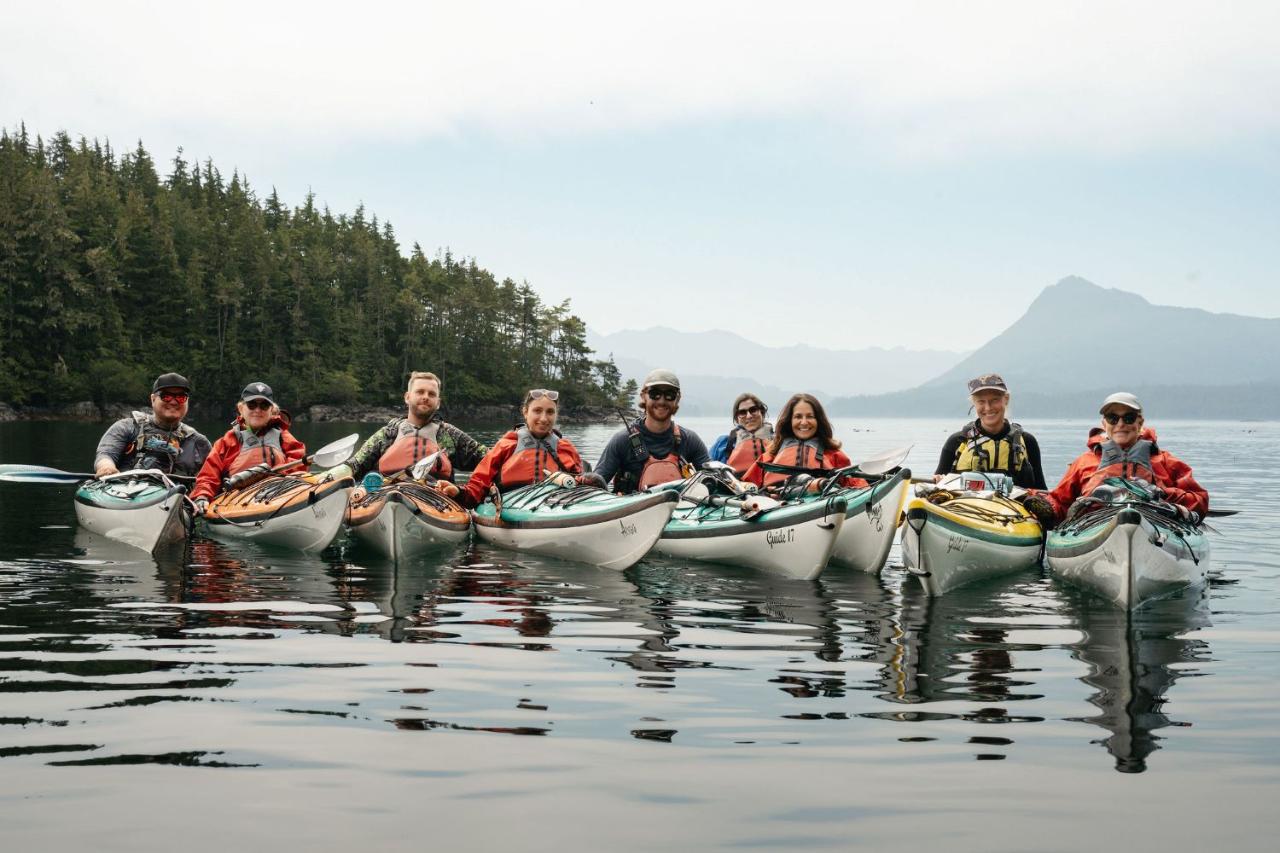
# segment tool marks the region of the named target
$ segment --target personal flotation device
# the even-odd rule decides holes
[[[378,460],[378,470],[384,477],[397,474],[412,466],[417,462],[440,449],[436,439],[442,422],[434,420],[419,428],[414,426],[407,418],[392,420],[396,430],[396,438]],[[432,471],[433,475],[440,479],[450,480],[452,476],[452,467],[447,454],[442,452]]]
[[[815,438],[807,439],[802,441],[796,438],[788,438],[783,441],[770,464],[800,469],[830,469],[831,465],[825,458],[825,448],[822,440]],[[766,470],[763,481],[766,488],[784,483],[793,473]]]
[[[663,457],[654,457],[644,444],[639,428],[641,419],[626,422],[632,451],[636,459],[644,461],[639,474],[625,474],[620,484],[615,477],[615,483],[624,492],[634,481],[636,490],[642,490],[664,483],[686,478],[693,472],[680,456],[682,434],[679,425],[673,424],[673,450]]]
[[[1128,480],[1142,480],[1154,484],[1159,483],[1153,467],[1152,458],[1159,451],[1154,441],[1147,439],[1140,439],[1126,450],[1121,448],[1111,440],[1102,441],[1098,446],[1099,452],[1098,466],[1081,488],[1081,495],[1088,495],[1109,478],[1120,478]]]
[[[503,464],[494,479],[501,490],[542,481],[545,470],[557,470],[569,473],[559,458],[557,452],[560,442],[564,440],[559,432],[553,430],[550,436],[539,438],[533,435],[526,425],[515,430],[515,449]]]
[[[239,443],[239,452],[228,468],[224,476],[229,477],[255,466],[264,464],[273,467],[284,463],[286,459],[282,446],[283,428],[274,424],[261,433],[257,433],[240,423],[236,423],[231,430]]]
[[[766,451],[768,442],[773,439],[773,430],[771,424],[765,423],[757,432],[751,432],[740,426],[735,426],[729,435],[729,443],[730,451],[726,462],[740,478],[744,476],[747,471]]]
[[[130,461],[120,470],[151,469],[171,473],[181,453],[181,443],[196,432],[194,428],[182,422],[173,430],[165,430],[156,423],[152,413],[134,410],[131,414],[135,428],[134,437],[126,447],[123,456]]]
[[[978,426],[978,421],[966,425],[952,465],[952,472],[1000,472],[1012,476],[1029,462],[1022,427],[1016,423],[1009,423],[1008,434],[997,439],[981,431]]]

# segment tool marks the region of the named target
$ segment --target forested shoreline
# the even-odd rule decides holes
[[[141,142],[129,153],[116,155],[109,143],[59,133],[46,141],[20,128],[0,134],[0,400],[14,405],[55,407],[75,402],[144,401],[154,375],[174,369],[189,376],[201,401],[231,403],[247,380],[267,381],[287,407],[301,409],[317,404],[386,406],[398,403],[410,370],[431,370],[443,378],[445,402],[460,406],[513,405],[530,386],[559,388],[567,408],[611,407],[634,400],[634,387],[623,387],[612,358],[597,359],[585,341],[586,324],[570,311],[569,303],[546,305],[528,283],[498,278],[471,259],[458,259],[445,250],[429,258],[417,243],[403,256],[392,225],[360,208],[337,216],[309,194],[300,206],[288,209],[274,190],[262,201],[237,171],[227,180],[212,162],[187,163],[180,148],[162,175]]]

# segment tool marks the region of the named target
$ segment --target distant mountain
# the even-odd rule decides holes
[[[945,372],[913,389],[886,394],[833,399],[831,409],[842,414],[932,415],[966,410],[965,381],[984,372],[998,372],[1008,381],[1018,415],[1073,416],[1085,413],[1110,391],[1125,389],[1146,397],[1145,405],[1165,416],[1204,417],[1276,417],[1280,409],[1280,320],[1153,305],[1136,294],[1103,288],[1075,276],[1046,288],[1017,322]]]
[[[680,376],[684,392],[681,412],[696,415],[726,415],[736,394],[752,390],[775,407],[797,390],[811,391],[825,400],[835,395],[871,394],[911,387],[934,377],[966,355],[956,351],[869,348],[858,350],[831,350],[808,346],[768,347],[727,331],[683,332],[663,327],[625,331],[603,336],[589,331],[586,342],[603,357],[611,353],[624,378],[640,380],[654,367],[670,367]]]

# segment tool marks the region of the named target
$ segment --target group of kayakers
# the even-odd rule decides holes
[[[811,394],[797,393],[787,400],[774,423],[768,419],[768,406],[755,394],[743,393],[732,404],[733,429],[714,443],[710,453],[699,435],[674,423],[681,399],[680,379],[671,370],[650,371],[640,388],[637,416],[610,439],[593,471],[587,470],[576,447],[556,430],[560,395],[552,389],[529,389],[521,406],[523,422],[488,448],[440,416],[442,381],[432,372],[412,372],[404,396],[406,413],[377,430],[342,468],[358,482],[374,470],[384,478],[403,477],[418,463],[433,456],[427,478],[443,493],[472,508],[492,494],[551,478],[567,486],[592,485],[625,494],[687,477],[713,459],[726,464],[744,481],[764,490],[793,494],[819,490],[825,483],[823,474],[852,466],[820,402]],[[968,392],[976,417],[944,442],[934,479],[956,472],[977,471],[1006,474],[1027,493],[1021,500],[1049,528],[1062,519],[1076,499],[1108,487],[1112,478],[1145,481],[1184,518],[1195,522],[1208,511],[1208,494],[1196,481],[1189,466],[1158,447],[1155,431],[1145,425],[1142,405],[1134,395],[1122,391],[1108,396],[1100,406],[1101,424],[1090,431],[1086,449],[1052,490],[1047,485],[1036,438],[1008,419],[1009,389],[999,374],[985,374],[968,382]],[[277,405],[271,387],[255,380],[243,389],[230,429],[213,444],[184,421],[193,387],[180,373],[164,373],[153,383],[150,412],[138,411],[112,424],[99,442],[93,467],[97,477],[135,468],[153,468],[196,479],[190,495],[198,515],[219,492],[305,462],[306,446],[289,432],[289,416]],[[839,485],[857,488],[868,483],[846,471]],[[454,483],[454,471],[474,471],[462,488]]]

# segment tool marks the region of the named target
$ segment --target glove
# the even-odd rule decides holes
[[[606,481],[598,474],[592,472],[579,475],[576,480],[579,485],[588,486],[603,489],[607,487]]]
[[[577,484],[577,479],[572,475],[565,472],[557,472],[547,477],[546,481],[554,484],[562,488],[574,488]]]
[[[1057,521],[1057,512],[1052,503],[1041,494],[1028,493],[1020,498],[1020,502],[1037,520],[1045,530],[1051,529]]]
[[[193,503],[193,514],[198,517],[206,514],[209,503],[208,498],[202,497],[194,500]]]
[[[1200,514],[1182,505],[1174,505],[1179,519],[1193,526],[1198,525],[1201,520]]]

